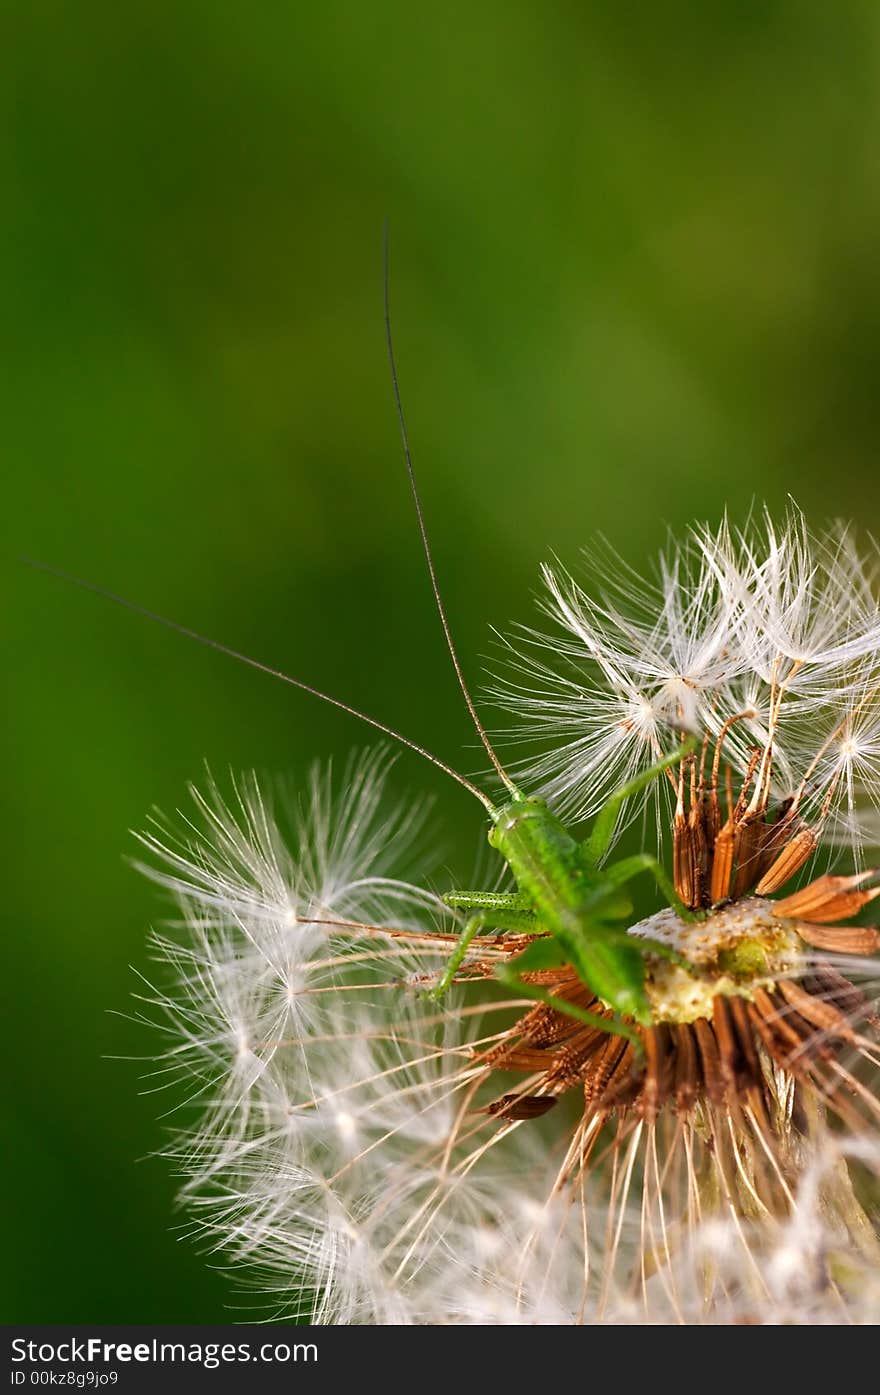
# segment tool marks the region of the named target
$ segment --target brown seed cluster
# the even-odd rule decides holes
[[[640,1033],[643,1051],[638,1057],[630,1041],[587,1026],[543,1003],[523,1016],[504,1041],[479,1058],[497,1071],[522,1072],[530,1077],[527,1087],[506,1093],[488,1105],[488,1112],[505,1119],[531,1119],[546,1113],[566,1091],[582,1084],[587,1112],[609,1114],[631,1108],[641,1117],[652,1118],[667,1103],[680,1113],[689,1113],[702,1098],[719,1107],[749,1106],[758,1120],[767,1124],[767,1065],[789,1072],[796,1080],[811,1081],[844,1117],[851,1112],[845,1094],[858,1092],[858,1083],[837,1059],[840,1045],[857,1046],[862,1039],[854,1024],[861,1020],[872,1026],[870,1005],[860,990],[829,965],[817,965],[797,981],[785,979],[773,988],[754,987],[749,996],[719,995],[713,999],[711,1016],[688,1023],[661,1023]],[[557,980],[556,993],[602,1014],[604,1006],[571,977]]]
[[[770,798],[773,772],[772,745],[752,747],[738,795],[734,794],[733,775],[729,764],[723,772],[725,814],[719,792],[723,743],[730,728],[746,714],[740,714],[724,724],[715,747],[711,770],[707,772],[708,738],[704,741],[701,756],[682,762],[675,785],[676,803],[673,827],[673,874],[676,888],[685,906],[702,910],[730,898],[738,899],[754,888],[758,895],[771,895],[801,869],[818,845],[817,832],[804,823],[799,812],[803,787],[771,809]]]

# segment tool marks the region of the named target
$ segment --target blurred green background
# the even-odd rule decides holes
[[[213,767],[295,773],[364,739],[344,716],[16,562],[22,552],[85,575],[359,703],[472,769],[479,765],[431,608],[393,415],[381,320],[381,226],[392,221],[394,322],[406,406],[442,583],[468,673],[478,676],[494,625],[530,618],[538,564],[554,548],[570,562],[598,528],[635,564],[660,545],[665,527],[794,494],[818,523],[832,512],[880,523],[876,462],[880,423],[880,11],[875,3],[524,3],[233,4],[177,0],[122,4],[34,0],[5,7],[2,210],[4,618],[9,697],[5,767],[6,928],[3,1198],[7,1321],[204,1321],[224,1318],[231,1286],[178,1232],[167,1164],[145,1159],[161,1140],[161,1097],[138,1094],[139,1066],[106,1057],[150,1052],[153,1039],[122,1018],[158,898],[124,861],[152,804],[173,811],[206,757]],[[433,791],[450,865],[471,868],[482,824],[466,795],[405,756],[396,785]]]

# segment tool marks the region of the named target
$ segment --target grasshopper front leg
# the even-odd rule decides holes
[[[441,898],[445,905],[455,909],[479,911],[483,910],[488,911],[496,910],[501,911],[527,911],[531,909],[527,900],[521,893],[452,891],[444,894]]]
[[[452,951],[441,976],[436,985],[427,992],[432,1000],[440,1000],[448,990],[466,956],[472,940],[481,930],[490,929],[529,934],[535,932],[535,917],[530,911],[522,909],[509,909],[493,901],[489,908],[479,910],[469,917]]]

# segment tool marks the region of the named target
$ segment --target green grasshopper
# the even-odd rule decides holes
[[[640,1042],[637,1032],[623,1020],[627,1017],[646,1027],[653,1021],[645,987],[645,953],[685,963],[681,956],[655,940],[629,937],[624,921],[631,908],[621,896],[621,888],[641,872],[651,872],[664,896],[683,918],[694,919],[696,915],[683,905],[660,862],[648,853],[637,853],[606,867],[601,865],[610,845],[618,815],[625,800],[691,752],[692,743],[686,743],[610,795],[585,842],[578,842],[540,798],[526,796],[512,786],[510,799],[498,807],[490,806],[489,844],[504,857],[519,889],[513,893],[449,892],[442,898],[449,907],[471,912],[431,996],[440,999],[452,983],[476,934],[489,929],[537,936],[518,957],[496,969],[496,977],[512,991],[547,1004],[587,1024]],[[565,966],[572,967],[583,984],[614,1011],[614,1019],[602,1017],[556,996],[522,975]]]
[[[386,237],[385,254],[385,331],[393,391],[405,460],[435,603],[458,683],[478,735],[508,796],[497,805],[478,786],[418,743],[342,701],[302,681],[100,587],[52,567],[35,565],[307,692],[353,716],[430,761],[479,799],[490,818],[489,843],[505,860],[516,884],[515,893],[452,891],[442,898],[450,908],[470,913],[431,996],[441,999],[456,977],[476,936],[487,929],[535,936],[521,954],[496,969],[496,977],[510,989],[602,1030],[628,1038],[640,1050],[640,1037],[632,1023],[648,1026],[652,1019],[646,988],[646,954],[686,962],[661,942],[628,936],[625,922],[630,906],[621,889],[639,873],[650,872],[669,904],[685,919],[698,918],[683,904],[658,859],[643,852],[603,866],[624,801],[692,752],[693,741],[686,741],[610,796],[595,820],[586,841],[579,842],[541,799],[521,793],[499,760],[476,709],[461,669],[436,576],[408,441],[391,333]],[[535,973],[569,965],[588,990],[611,1010],[612,1018],[593,1013],[552,993],[532,980]]]

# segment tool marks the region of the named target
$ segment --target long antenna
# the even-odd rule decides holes
[[[255,669],[276,678],[321,700],[354,717],[418,754],[452,778],[477,798],[491,815],[496,812],[493,804],[475,784],[418,743],[404,736],[386,724],[362,712],[350,705],[282,671],[235,650],[224,644],[103,587],[61,569],[23,556],[22,561],[34,569],[74,585]]]
[[[438,584],[414,471],[403,409],[392,339],[389,286],[389,241],[387,219],[384,226],[384,311],[386,339],[394,396],[405,461],[418,520],[423,549],[437,610],[444,633],[447,647],[463,697],[478,735],[498,775],[508,790],[517,793],[517,788],[503,766],[493,747],[475,706],[463,674]]]

